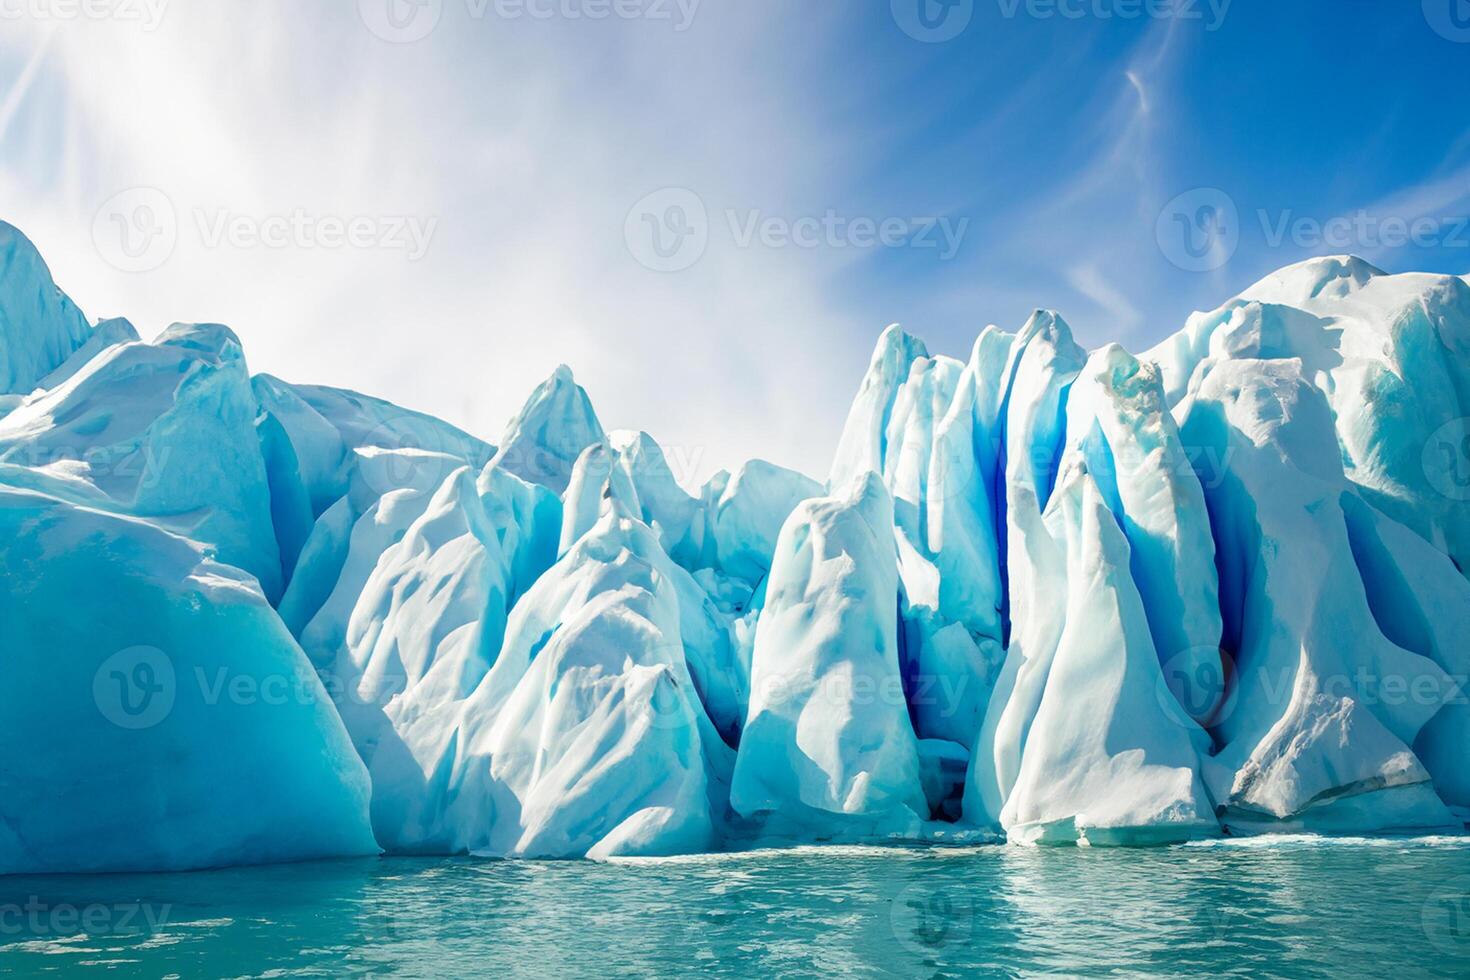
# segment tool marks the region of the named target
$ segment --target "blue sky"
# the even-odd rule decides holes
[[[1267,3],[1149,0],[871,0],[859,3],[742,0],[373,0],[311,5],[275,0],[228,6],[199,0],[94,0],[93,15],[70,17],[72,0],[0,0],[0,215],[28,232],[89,316],[129,315],[148,336],[176,319],[219,319],[238,329],[254,370],[370,391],[443,416],[493,440],[537,380],[569,362],[609,427],[645,428],[670,448],[687,483],[756,454],[822,476],[877,332],[894,321],[959,357],[988,322],[1015,329],[1037,305],[1059,309],[1088,347],[1114,339],[1140,351],[1271,270],[1313,254],[1357,252],[1391,271],[1470,271],[1470,25],[1468,0]]]

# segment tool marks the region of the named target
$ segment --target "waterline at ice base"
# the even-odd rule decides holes
[[[912,842],[1154,846],[1223,836],[1460,834],[1470,807],[1470,282],[1450,275],[1386,274],[1356,257],[1314,258],[1271,275],[1146,352],[1079,348],[1061,315],[1040,310],[1013,332],[987,326],[966,360],[935,355],[897,326],[882,332],[824,481],[758,460],[687,489],[649,433],[606,430],[568,368],[553,373],[494,442],[369,396],[250,373],[242,340],[222,324],[177,324],[146,343],[125,319],[91,320],[60,290],[29,240],[0,224],[0,867],[0,873],[168,871],[370,854],[599,859],[690,854],[792,844]]]

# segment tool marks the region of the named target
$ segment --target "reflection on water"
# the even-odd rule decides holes
[[[748,977],[848,973],[889,976],[1126,974],[1328,977],[1364,974],[1470,976],[1470,840],[1442,839],[1366,841],[1258,840],[1143,850],[982,848],[962,849],[803,849],[607,865],[424,859],[358,860],[193,874],[0,879],[0,971],[26,974],[108,966],[112,975],[251,976],[382,974],[429,977],[481,975],[548,976],[704,973]]]

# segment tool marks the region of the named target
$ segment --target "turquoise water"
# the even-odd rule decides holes
[[[868,976],[1053,975],[1470,976],[1470,843],[1463,839],[1332,841],[1277,839],[1143,850],[982,848],[964,849],[804,849],[608,865],[399,858],[332,862],[191,874],[0,879],[0,971],[21,974],[94,970],[114,976],[330,976],[360,974],[415,976],[639,976],[699,973],[739,977],[851,974]]]

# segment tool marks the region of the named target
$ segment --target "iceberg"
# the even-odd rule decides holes
[[[881,429],[881,435],[865,460],[839,451],[830,482],[836,487],[868,470],[879,473],[892,496],[902,598],[901,661],[917,733],[922,738],[947,740],[967,749],[973,746],[993,677],[1001,658],[1001,591],[995,538],[988,531],[993,513],[976,456],[974,412],[977,374],[952,358],[931,357],[922,343],[894,326],[884,333],[843,434],[843,446],[851,445],[864,430]],[[886,397],[869,404],[865,395],[887,391]]]
[[[719,567],[729,576],[754,586],[765,580],[774,559],[777,539],[785,522],[797,505],[805,500],[823,495],[824,487],[809,477],[761,460],[752,460],[741,467],[724,485],[713,507],[707,509],[713,525]]]
[[[496,458],[506,470],[528,481],[545,486],[559,494],[565,491],[576,461],[587,447],[604,441],[605,434],[586,393],[575,381],[569,368],[562,365],[536,389],[522,410],[511,422],[501,442]]]
[[[1022,842],[1152,843],[1217,834],[1214,806],[1201,778],[1199,753],[1205,736],[1167,688],[1149,628],[1142,596],[1131,575],[1128,542],[1082,458],[1072,455],[1045,518],[1066,574],[1063,625],[1054,650],[1039,651],[1030,682],[1039,692],[1026,725],[1020,764],[999,817],[1009,837]]]
[[[921,779],[917,744],[903,692],[898,653],[896,606],[898,591],[892,500],[875,472],[860,474],[840,496],[810,499],[799,506],[782,529],[755,638],[749,711],[736,759],[730,798],[733,810],[750,819],[776,813],[784,824],[811,827],[831,823],[838,832],[858,824],[865,835],[910,830],[929,815]]]
[[[211,559],[200,545],[143,520],[102,511],[35,491],[0,487],[0,643],[6,652],[0,666],[0,733],[5,741],[0,873],[96,872],[174,870],[378,853],[368,820],[369,778],[321,681],[249,573]]]
[[[533,858],[660,856],[783,842],[1000,839],[1019,845],[1153,845],[1225,834],[1463,832],[1470,817],[1470,575],[1470,285],[1460,277],[1386,273],[1354,257],[1315,258],[1272,274],[1139,355],[1112,344],[1087,352],[1058,313],[1038,309],[1015,333],[987,325],[963,358],[937,353],[895,324],[881,333],[823,480],[757,458],[692,486],[650,432],[603,427],[588,393],[564,365],[537,387],[495,442],[378,398],[249,372],[242,340],[222,324],[178,324],[146,342],[126,319],[87,320],[22,233],[0,223],[0,724],[0,873],[169,870],[383,852]]]
[[[282,587],[281,549],[276,538],[266,464],[256,429],[257,408],[241,346],[232,332],[220,325],[174,324],[152,344],[133,342],[109,345],[55,388],[36,391],[0,420],[0,460],[24,468],[29,479],[72,501],[149,519],[212,548],[220,559],[253,575],[272,602],[280,598]]]
[[[48,267],[29,239],[11,225],[0,220],[0,340],[0,399],[29,394],[91,341],[94,331],[83,314],[55,284]],[[114,328],[102,329],[95,331],[105,337]],[[0,400],[0,412],[8,402]]]
[[[514,608],[494,665],[465,696],[434,701],[416,711],[392,703],[394,742],[375,745],[369,760],[375,788],[374,821],[389,848],[533,857],[667,855],[712,847],[711,773],[727,767],[690,675],[671,563],[647,527],[609,510],[531,589]]]

